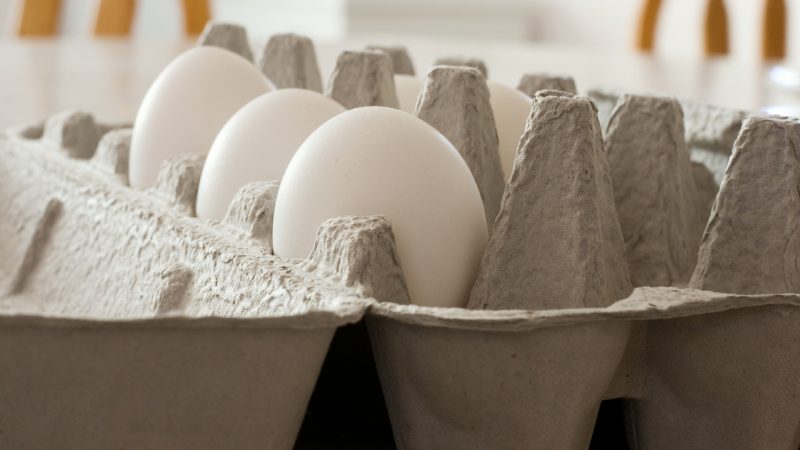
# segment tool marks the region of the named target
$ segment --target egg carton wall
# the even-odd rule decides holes
[[[681,104],[685,117],[685,140],[691,151],[691,159],[697,162],[695,170],[700,171],[695,177],[700,179],[704,178],[702,166],[712,175],[717,186],[722,182],[734,142],[744,121],[748,117],[748,112],[712,106],[684,100]],[[612,113],[618,100],[624,93],[618,90],[603,88],[595,88],[589,90],[588,94],[595,102],[598,107],[598,115],[603,131],[607,128]]]
[[[334,329],[365,318],[398,447],[408,448],[587,448],[601,400],[624,398],[631,446],[638,448],[797,448],[800,443],[800,278],[796,262],[798,121],[759,116],[745,120],[702,239],[697,236],[703,209],[685,146],[681,105],[670,99],[626,95],[618,102],[604,142],[595,104],[583,97],[548,90],[537,94],[507,187],[494,152],[497,142],[485,80],[478,69],[451,67],[433,69],[418,100],[418,113],[458,146],[478,184],[488,214],[500,212],[467,309],[410,305],[389,222],[379,217],[339,217],[324,223],[308,259],[286,259],[271,255],[271,224],[276,182],[255,182],[242,187],[220,224],[192,217],[203,156],[181,155],[163,164],[155,189],[143,191],[126,186],[129,129],[96,124],[89,114],[64,113],[39,126],[18,128],[0,136],[0,284],[0,365],[2,448],[59,447],[290,448]],[[337,72],[350,79],[328,93],[373,104],[385,101],[391,77],[375,77],[372,70],[346,70],[354,62],[385,69],[385,58],[345,56]],[[625,155],[660,164],[642,164],[653,201],[640,204],[653,215],[640,215],[617,190],[617,176],[626,177]],[[666,232],[668,245],[630,245],[629,235],[646,244]],[[654,144],[651,155],[635,153],[638,136]],[[639,270],[654,259],[662,269]],[[636,115],[651,115],[656,119],[630,122]],[[424,99],[452,99],[439,105]]]

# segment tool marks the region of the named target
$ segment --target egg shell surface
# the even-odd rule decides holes
[[[147,92],[137,113],[132,136],[129,160],[129,179],[132,186],[146,189],[154,185],[162,163],[169,158],[182,153],[207,154],[215,137],[224,124],[235,112],[252,99],[274,88],[272,84],[253,64],[231,51],[209,46],[199,46],[186,51],[173,60],[158,76]]]
[[[362,107],[337,115],[317,129],[300,147],[286,170],[276,201],[273,226],[273,248],[277,256],[304,258],[309,255],[319,227],[326,219],[348,215],[366,216],[382,215],[391,222],[398,254],[412,302],[420,305],[457,307],[466,304],[488,237],[484,211],[477,186],[466,164],[452,144],[434,128],[411,114],[385,107]]]
[[[224,218],[231,201],[241,186],[253,181],[280,181],[290,161],[299,147],[312,132],[329,119],[346,110],[339,103],[321,94],[306,89],[281,89],[264,94],[252,100],[234,114],[222,128],[213,143],[207,157],[200,180],[196,206],[198,217],[219,221]]]
[[[488,85],[490,92],[490,100],[498,133],[501,164],[506,180],[510,177],[518,145],[524,131],[527,119],[530,113],[532,103],[532,99],[517,89],[495,82],[489,81]]]

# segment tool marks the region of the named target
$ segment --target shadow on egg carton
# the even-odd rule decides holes
[[[674,224],[669,243],[685,249],[648,248],[665,269],[639,272],[640,279],[686,284],[699,246],[699,261],[690,285],[698,289],[642,286],[630,292],[628,239],[605,236],[627,209],[616,210],[604,153],[631,151],[624,121],[645,112],[659,111],[672,119],[665,135],[674,141],[661,152],[679,151],[684,117],[674,101],[626,95],[611,119],[604,144],[595,107],[586,99],[559,92],[538,93],[508,188],[500,189],[498,164],[478,148],[496,139],[481,71],[453,67],[433,69],[418,102],[418,113],[457,145],[476,178],[488,212],[500,211],[468,310],[410,305],[389,224],[382,218],[341,217],[324,223],[308,260],[289,260],[270,255],[271,213],[278,184],[263,181],[246,185],[235,198],[223,223],[209,223],[191,217],[203,158],[186,154],[165,163],[152,192],[135,191],[124,185],[130,130],[96,125],[88,114],[64,113],[42,125],[14,130],[0,141],[0,203],[6,213],[0,223],[4,295],[0,299],[0,349],[2,385],[11,387],[0,399],[6,426],[0,441],[13,447],[91,442],[94,446],[247,447],[290,448],[335,329],[365,318],[397,445],[404,448],[587,448],[602,400],[623,399],[630,443],[635,448],[797,448],[800,438],[800,296],[772,292],[797,292],[798,279],[792,223],[786,224],[785,211],[797,211],[796,179],[785,134],[796,144],[797,123],[773,117],[746,120],[702,242],[688,238],[703,215],[696,187],[697,204],[684,201],[690,178],[681,155],[667,163],[677,171],[655,172],[673,187],[660,198],[678,213],[657,215],[654,220]],[[545,259],[529,251],[531,234],[549,231],[541,221],[515,226],[527,210],[549,211],[556,224],[578,221],[555,200],[564,193],[595,208],[596,217],[579,229],[587,238],[571,248],[552,246]],[[602,284],[568,282],[567,274],[552,273],[553,280],[532,280],[506,269],[510,261],[540,267],[574,264],[569,273],[607,281]],[[352,73],[342,96],[376,102],[387,89],[353,81]],[[538,177],[550,186],[583,189],[537,193],[552,203],[534,204],[527,190]],[[426,105],[425,95],[458,99],[444,105]],[[780,168],[775,177],[764,180],[762,171]],[[457,113],[464,121],[436,121]],[[349,57],[358,64],[370,59]]]

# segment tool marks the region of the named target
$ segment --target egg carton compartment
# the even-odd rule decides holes
[[[336,217],[322,224],[309,259],[284,259],[270,254],[276,182],[253,182],[240,189],[221,224],[193,218],[203,156],[182,154],[163,163],[155,188],[143,192],[126,185],[130,130],[97,124],[84,113],[63,113],[44,124],[14,129],[0,138],[0,236],[0,282],[7,287],[0,299],[0,357],[2,444],[14,447],[75,447],[164,446],[172,448],[291,447],[306,411],[298,448],[358,447],[335,434],[319,443],[319,427],[347,427],[337,414],[361,426],[362,448],[393,447],[365,428],[384,426],[381,396],[370,377],[377,368],[395,443],[400,448],[588,448],[602,402],[613,399],[630,448],[797,448],[800,443],[800,280],[794,234],[797,206],[796,146],[800,124],[784,118],[757,117],[737,122],[724,110],[698,106],[697,114],[670,98],[621,95],[602,128],[602,103],[561,91],[538,92],[507,185],[497,153],[498,137],[481,68],[435,67],[427,76],[416,107],[418,116],[440,131],[462,154],[478,186],[492,232],[467,308],[439,308],[411,305],[390,222],[381,217]],[[327,94],[350,106],[393,105],[392,55],[369,51],[343,55]],[[719,194],[706,173],[689,162],[689,153],[702,145],[722,149],[732,127],[738,134]],[[630,204],[617,187],[618,177],[639,181],[653,201]],[[636,147],[654,141],[650,154]],[[316,381],[332,338],[335,343]]]
[[[799,442],[800,406],[796,374],[799,351],[796,249],[793,238],[798,218],[796,150],[800,121],[778,117],[752,116],[742,123],[721,188],[712,207],[697,184],[685,139],[683,107],[674,98],[622,95],[611,112],[604,139],[593,102],[564,92],[538,91],[467,309],[438,309],[382,303],[372,306],[366,318],[397,441],[402,448],[587,448],[602,400],[618,399],[623,406],[629,445],[633,448],[795,448]],[[467,154],[465,158],[471,168],[479,164]]]
[[[396,439],[400,448],[588,448],[592,439],[601,402],[607,400],[621,401],[622,410],[608,409],[606,420],[619,426],[620,419],[627,421],[628,438],[615,442],[614,448],[670,449],[675,448],[796,448],[798,441],[798,380],[800,302],[797,295],[738,296],[673,288],[637,288],[630,297],[607,308],[542,311],[448,311],[380,303],[371,309],[366,319]],[[595,439],[599,449],[603,441]]]
[[[94,159],[75,160],[50,130],[62,121],[53,119],[41,140],[29,141],[3,136],[0,199],[3,208],[0,283],[1,382],[0,409],[4,426],[0,446],[11,448],[111,448],[126,447],[211,448],[288,448],[293,444],[329,344],[338,326],[359,321],[368,302],[366,293],[344,286],[336,275],[309,262],[274,259],[264,238],[264,207],[268,202],[269,184],[242,191],[225,224],[211,225],[189,217],[196,188],[198,160],[194,158],[178,159],[165,166],[158,188],[148,193],[124,187],[114,169],[125,160],[127,129],[105,133]],[[83,132],[66,124],[62,136]],[[75,115],[64,115],[69,123]]]

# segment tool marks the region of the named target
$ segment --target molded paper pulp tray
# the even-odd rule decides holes
[[[800,440],[800,376],[800,295],[738,296],[675,288],[638,288],[631,297],[607,308],[542,311],[494,311],[446,310],[384,303],[373,306],[366,319],[396,438],[401,448],[537,448],[582,449],[588,446],[601,400],[625,398],[630,431],[627,442],[636,449],[764,448],[796,449]]]
[[[51,119],[46,127],[23,128],[0,138],[0,281],[5,288],[0,300],[0,448],[107,448],[130,447],[199,448],[291,448],[335,327],[360,320],[364,312],[397,444],[403,448],[586,448],[601,400],[626,398],[631,444],[639,448],[757,448],[796,449],[800,441],[800,300],[797,295],[731,295],[676,288],[639,288],[631,297],[608,307],[539,311],[494,311],[430,308],[401,304],[405,289],[396,264],[391,233],[375,219],[348,219],[323,227],[308,261],[272,257],[269,245],[272,185],[258,184],[242,189],[223,224],[213,224],[191,217],[201,159],[184,157],[166,163],[156,189],[142,193],[125,186],[128,130],[110,131],[86,152],[77,137],[94,128],[78,124],[87,117],[72,113]]]
[[[310,317],[240,319],[176,317],[121,320],[87,320],[15,315],[5,311],[0,320],[0,376],[3,435],[0,444],[8,449],[43,448],[186,448],[291,448],[302,421],[306,406],[336,325],[357,318],[359,314],[318,316],[309,324]]]
[[[213,227],[175,211],[151,193],[133,191],[93,168],[90,162],[69,159],[44,142],[0,139],[0,232],[0,285],[4,288],[0,302],[0,449],[32,448],[290,448],[295,439],[318,374],[336,327],[360,320],[366,306],[356,293],[321,271],[305,271],[296,263],[274,259],[264,247],[235,231]]]

